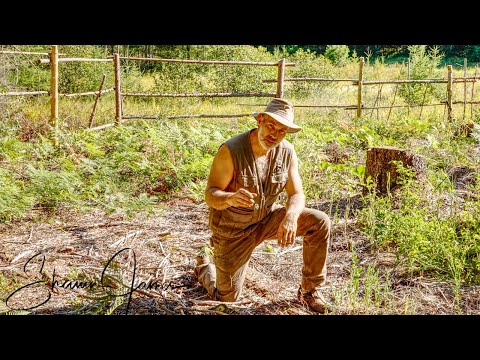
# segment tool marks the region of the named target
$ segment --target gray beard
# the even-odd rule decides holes
[[[257,134],[258,140],[260,144],[260,145],[263,149],[267,151],[272,149],[277,145],[269,146],[262,140],[263,136],[263,130],[259,127],[258,133]]]

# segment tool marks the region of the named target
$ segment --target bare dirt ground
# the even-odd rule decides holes
[[[78,215],[63,211],[51,220],[4,225],[0,226],[0,273],[10,281],[6,293],[0,293],[0,298],[4,299],[18,289],[41,279],[40,270],[44,254],[43,271],[47,284],[34,284],[17,291],[8,300],[9,309],[33,308],[28,311],[34,314],[86,314],[111,312],[118,314],[312,314],[295,299],[301,277],[302,257],[301,237],[291,248],[280,249],[274,241],[267,241],[255,250],[250,263],[242,300],[237,303],[225,304],[211,300],[195,279],[193,269],[197,251],[209,243],[208,208],[205,203],[197,203],[187,197],[177,197],[163,203],[166,209],[149,216],[140,215],[133,219],[116,216],[108,216],[99,211]],[[449,285],[426,277],[409,277],[396,268],[396,254],[372,251],[366,238],[355,229],[355,218],[334,222],[328,262],[328,280],[321,292],[332,304],[328,314],[480,314],[480,287],[463,287],[460,292],[460,301],[455,301],[455,295]],[[375,307],[366,307],[358,294],[351,294],[351,269],[353,252],[358,258],[358,266],[365,270],[370,264],[381,273],[390,272],[390,297]],[[109,273],[108,261],[114,258],[126,286],[123,291],[126,296],[103,299],[91,297],[107,293],[101,286],[102,273]],[[341,212],[359,205],[354,198],[334,205]],[[76,281],[91,284],[92,290],[68,288]],[[332,204],[310,205],[326,212],[332,209]],[[135,270],[134,292],[131,285],[134,268]],[[351,302],[352,296],[361,300]]]

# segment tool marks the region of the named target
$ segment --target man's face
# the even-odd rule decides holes
[[[268,151],[276,147],[283,139],[287,133],[288,127],[283,125],[274,119],[270,116],[266,114],[260,114],[258,120],[258,139],[263,149]]]

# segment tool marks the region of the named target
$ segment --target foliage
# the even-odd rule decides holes
[[[377,198],[374,194],[369,196],[365,199],[367,206],[357,213],[364,232],[376,246],[382,249],[396,248],[405,268],[413,274],[429,272],[446,279],[452,279],[456,285],[480,282],[480,237],[478,236],[480,228],[480,206],[474,202],[467,202],[462,209],[447,217],[440,215],[441,198],[437,204],[425,198],[426,186],[412,180],[413,176],[412,171],[398,164],[397,168],[401,175],[400,180],[402,187],[395,197],[391,196]],[[433,195],[439,198],[439,193]]]
[[[104,73],[107,77],[104,86],[105,89],[113,86],[113,66],[111,62],[67,62],[61,64],[61,71],[59,71],[59,93],[72,93],[92,91],[97,91]],[[84,45],[60,45],[58,49],[60,53],[65,53],[64,57],[95,58],[105,58],[105,50],[98,46]]]
[[[468,57],[469,61],[474,62],[480,62],[480,45],[466,45],[465,48],[465,56]]]
[[[432,47],[427,49],[427,45],[412,45],[408,47],[410,63],[410,79],[417,80],[424,79],[441,78],[442,75],[438,68],[444,55],[441,54],[438,47]],[[399,93],[409,105],[430,103],[434,99],[442,101],[446,98],[445,87],[443,84],[425,84],[416,83],[412,84],[401,84]],[[403,70],[402,78],[408,78],[407,70]]]
[[[347,45],[327,45],[324,56],[335,65],[344,65],[347,61],[349,53],[349,49]]]
[[[399,109],[377,113],[368,111],[359,120],[348,110],[297,108],[295,120],[304,128],[301,132],[287,136],[297,150],[304,189],[309,204],[327,204],[334,220],[338,219],[337,204],[353,196],[358,196],[364,187],[365,153],[369,146],[392,146],[408,148],[428,158],[429,178],[424,185],[417,184],[405,168],[403,187],[398,192],[382,197],[367,194],[363,196],[363,207],[355,213],[359,228],[370,241],[373,249],[394,251],[400,264],[411,274],[429,274],[458,284],[479,284],[480,208],[474,197],[460,200],[447,173],[448,168],[458,165],[478,168],[479,127],[474,124],[471,136],[454,137],[451,125],[443,119],[443,109],[424,108],[421,117],[418,111]],[[63,207],[86,212],[94,208],[133,216],[138,212],[161,208],[159,201],[179,192],[191,194],[197,201],[202,201],[210,166],[220,144],[230,137],[255,126],[252,117],[231,119],[159,119],[144,121],[133,121],[99,131],[69,130],[61,124],[58,147],[52,146],[51,133],[33,125],[44,124],[48,121],[48,99],[26,99],[5,107],[0,125],[0,221],[18,221],[35,209],[46,209],[48,215]],[[240,66],[173,65],[157,63],[149,69],[132,62],[124,62],[122,76],[125,91],[143,91],[147,88],[160,92],[273,91],[274,85],[259,80],[276,78],[276,67],[249,68]],[[153,56],[273,62],[283,57],[297,66],[287,68],[288,77],[336,77],[349,78],[357,75],[358,65],[351,62],[337,67],[323,55],[301,48],[278,48],[273,55],[263,47],[235,46],[183,46],[151,46]],[[350,311],[372,313],[382,305],[387,313],[391,302],[388,276],[374,268],[363,267],[353,258],[348,287],[338,290],[338,302],[346,301]],[[163,100],[128,101],[128,113],[234,113],[255,111],[253,107],[240,107],[238,99]],[[325,82],[286,82],[286,96],[296,103],[313,104],[322,96],[322,103],[332,103],[340,97],[342,90]],[[442,56],[437,50],[416,45],[409,48],[411,59],[411,78],[443,77],[445,72],[437,67]],[[76,81],[64,85],[63,91],[96,90],[101,73],[98,68],[72,68],[70,74]],[[405,86],[400,94],[410,104],[424,102],[443,99],[445,86],[439,85],[441,92],[433,86],[422,84],[411,88],[410,96]],[[370,78],[386,79],[386,74],[398,76],[399,68],[380,61],[365,65]],[[61,106],[66,116],[76,116],[77,108],[91,108],[91,102],[69,99]],[[105,47],[85,48],[82,57],[105,57]],[[114,96],[102,98],[109,112],[104,121],[113,122]],[[121,307],[121,301],[108,298],[99,311]],[[368,50],[356,47],[359,56],[379,50],[372,46]],[[472,121],[478,122],[479,113],[475,112]],[[72,50],[68,56],[81,56]],[[471,192],[478,195],[478,184]],[[390,104],[393,94],[391,90],[388,99]]]
[[[359,313],[366,314],[388,314],[394,313],[393,295],[389,271],[383,274],[373,266],[369,265],[365,268],[360,265],[358,256],[353,249],[351,267],[348,281],[346,285],[333,290],[334,304],[333,309],[335,313],[335,308],[343,308],[342,313],[347,313],[355,314]]]
[[[38,64],[37,59],[31,55],[18,55],[0,54],[0,68],[2,71],[0,75],[0,91],[48,91],[50,84],[50,72],[48,66]],[[2,49],[12,51],[48,52],[48,46],[33,45],[35,46],[2,46]],[[45,56],[39,56],[37,57],[45,58]]]
[[[288,62],[296,63],[296,66],[288,69],[289,77],[296,78],[320,77],[331,78],[335,77],[337,71],[334,65],[321,55],[316,55],[315,53],[308,50],[300,49],[293,54],[287,57]],[[320,92],[328,86],[328,84],[324,82],[299,82],[286,83],[286,87],[285,91],[289,98],[304,98],[312,94]]]
[[[195,92],[199,93],[210,92],[249,92],[253,91],[272,92],[272,85],[263,83],[259,80],[276,78],[276,68],[268,66],[218,65],[166,63],[157,63],[154,69],[155,73],[156,92],[163,93],[188,93]],[[195,59],[229,61],[243,61],[266,62],[279,61],[261,47],[256,48],[249,46],[226,46],[222,45],[212,46],[202,45],[204,46],[191,46],[189,54]]]

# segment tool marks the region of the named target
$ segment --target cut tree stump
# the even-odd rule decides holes
[[[411,151],[384,145],[383,147],[372,147],[367,149],[367,155],[365,177],[365,181],[370,175],[377,193],[386,194],[388,188],[391,190],[398,186],[397,180],[399,175],[396,169],[396,165],[390,161],[401,161],[404,167],[407,167],[413,170],[415,179],[419,180],[425,175],[426,169],[426,159],[422,156],[413,154]]]

